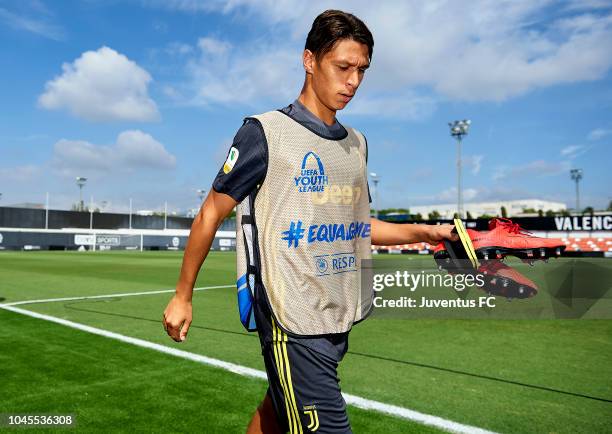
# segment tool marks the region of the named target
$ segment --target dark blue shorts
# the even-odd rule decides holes
[[[271,398],[281,430],[292,434],[313,432],[322,433],[352,433],[346,410],[346,403],[341,394],[337,372],[338,364],[348,349],[348,333],[306,339],[288,335],[279,328],[270,312],[265,295],[261,297],[262,290],[256,290],[254,307],[255,319],[260,339],[269,385],[267,393]]]

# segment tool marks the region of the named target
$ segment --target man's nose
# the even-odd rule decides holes
[[[355,68],[349,75],[347,79],[347,84],[353,88],[353,91],[358,87],[359,83],[359,73],[358,69]]]

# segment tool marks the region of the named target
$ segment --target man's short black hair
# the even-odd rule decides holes
[[[367,45],[369,52],[369,60],[372,58],[374,42],[372,34],[364,22],[357,17],[349,13],[338,10],[326,10],[315,18],[311,29],[308,34],[306,41],[305,48],[312,52],[317,60],[321,59],[327,52],[331,50],[336,42],[345,39],[351,39],[357,42]]]

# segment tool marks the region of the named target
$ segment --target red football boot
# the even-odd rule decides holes
[[[492,260],[481,263],[483,264],[477,270],[484,275],[485,284],[481,289],[493,295],[503,296],[509,298],[526,298],[535,296],[537,293],[537,285],[532,281],[514,269],[504,264],[498,260]]]
[[[566,245],[559,239],[535,237],[515,223],[508,219],[502,218],[494,218],[489,223],[489,232],[483,232],[467,229],[467,233],[471,240],[477,257],[485,260],[492,259],[500,259],[508,255],[512,255],[528,261],[558,256],[560,256]]]
[[[439,242],[437,246],[436,245],[433,251],[434,255],[434,257],[440,256],[447,257],[446,248],[443,242]]]
[[[447,240],[439,243],[434,249],[433,252],[434,259],[437,264],[439,269],[443,269],[452,274],[474,274],[477,270],[475,264],[470,260],[460,240],[453,242]]]

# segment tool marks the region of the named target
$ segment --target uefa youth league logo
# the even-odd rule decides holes
[[[299,192],[323,192],[328,184],[328,177],[325,172],[324,166],[319,156],[310,150],[303,158],[300,174],[294,178],[295,185]]]

